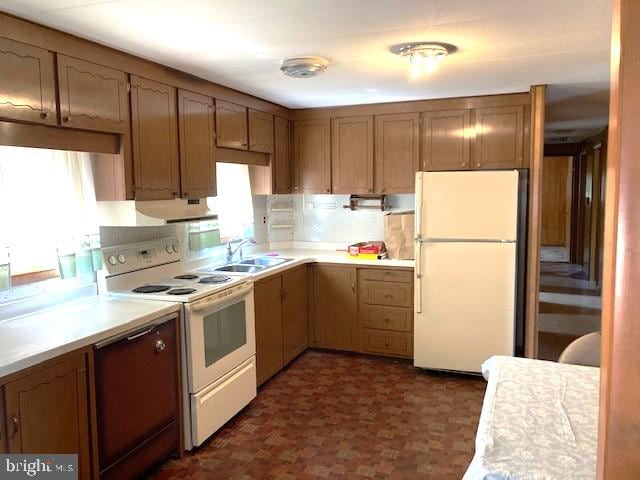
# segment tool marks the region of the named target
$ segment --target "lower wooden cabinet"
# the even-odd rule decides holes
[[[357,316],[357,301],[356,266],[326,265],[314,265],[313,272],[313,306],[314,346],[323,348],[348,351],[355,350],[356,344]]]
[[[358,314],[360,334],[360,348],[363,353],[371,353],[399,357],[411,358],[413,354],[413,277],[411,270],[393,269],[380,269],[367,268],[358,270],[359,295],[358,300]]]
[[[308,297],[307,266],[302,266],[286,272],[282,275],[283,301],[283,354],[284,364],[286,365],[308,347]]]
[[[6,448],[9,453],[49,454],[53,453],[78,454],[80,479],[89,479],[91,473],[86,353],[80,352],[62,356],[57,359],[29,369],[4,385],[5,411],[8,438]]]
[[[278,275],[256,282],[254,289],[255,317],[256,345],[256,374],[258,386],[283,368],[282,303],[282,277]]]
[[[257,383],[260,385],[277,373],[292,360],[306,349],[308,345],[307,324],[307,312],[308,308],[307,295],[307,267],[304,265],[256,282],[254,291],[256,342],[256,357]]]

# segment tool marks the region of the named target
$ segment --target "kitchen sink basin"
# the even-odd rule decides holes
[[[233,264],[230,265],[226,265],[215,269],[217,271],[239,273],[255,273],[260,271],[267,267],[259,265]]]
[[[268,267],[276,266],[290,261],[293,259],[284,258],[270,257],[257,257],[259,258],[248,259],[239,263],[245,265],[254,265]]]

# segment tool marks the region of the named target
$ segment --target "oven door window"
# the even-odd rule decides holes
[[[245,302],[241,301],[214,313],[212,313],[203,317],[203,323],[205,350],[205,364],[208,367],[235,350],[245,345],[247,340],[245,308]]]

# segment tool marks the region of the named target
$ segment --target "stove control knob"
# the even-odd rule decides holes
[[[178,253],[178,245],[174,243],[171,248],[174,253]]]
[[[108,263],[111,265],[116,265],[117,263],[117,259],[115,255],[110,255],[108,258]]]
[[[118,262],[122,264],[124,264],[126,262],[126,258],[123,254],[119,254],[117,257]]]
[[[166,249],[167,254],[172,254],[173,252],[173,251],[170,245],[168,245],[167,244]]]

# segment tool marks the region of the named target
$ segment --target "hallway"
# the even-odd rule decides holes
[[[561,353],[567,345],[577,338],[588,333],[600,330],[601,300],[599,289],[594,282],[588,280],[588,276],[582,266],[566,263],[545,261],[541,263],[540,296],[538,326],[538,338],[539,342],[538,355],[540,359],[556,361]]]

